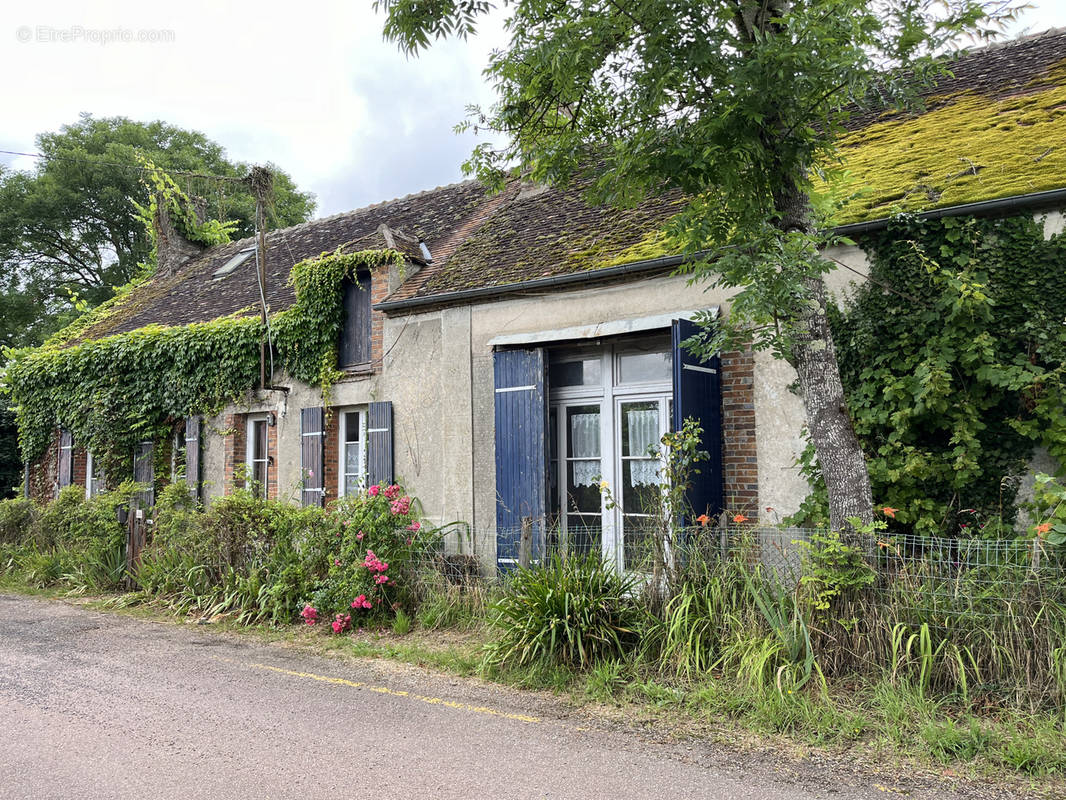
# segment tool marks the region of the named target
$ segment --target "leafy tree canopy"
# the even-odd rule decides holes
[[[576,179],[590,180],[590,200],[627,205],[649,195],[680,188],[693,199],[670,230],[690,253],[711,248],[715,256],[693,266],[697,274],[737,291],[729,316],[734,330],[788,359],[797,368],[811,435],[827,483],[833,525],[841,529],[849,518],[872,519],[872,501],[863,455],[849,421],[827,316],[823,275],[830,267],[821,256],[812,173],[833,163],[835,144],[854,105],[910,103],[948,67],[938,55],[964,34],[987,36],[1012,12],[1008,3],[963,0],[503,0],[510,45],[493,55],[485,73],[495,84],[499,102],[487,109],[475,108],[468,124],[504,135],[500,142],[479,145],[467,165],[484,179],[499,181],[503,170],[518,163],[536,180],[560,184]],[[468,35],[494,5],[484,0],[374,0],[387,15],[384,34],[411,53],[442,37]],[[722,329],[708,335],[704,347],[716,349],[725,342]]]
[[[174,175],[182,189],[199,202],[206,217],[236,222],[235,236],[250,236],[254,227],[254,197],[238,179],[248,175],[248,165],[228,160],[222,147],[202,134],[157,121],[145,123],[123,117],[97,118],[85,114],[75,123],[36,137],[37,150],[44,156],[32,171],[0,171],[0,304],[18,309],[20,330],[0,331],[4,344],[34,344],[68,320],[75,306],[73,295],[91,307],[100,303],[135,275],[139,264],[147,260],[152,246],[134,205],[150,205],[151,182],[145,180],[145,160]],[[298,190],[289,176],[275,168],[275,225],[286,226],[309,220],[314,208],[313,195]],[[180,174],[229,177],[226,181]]]

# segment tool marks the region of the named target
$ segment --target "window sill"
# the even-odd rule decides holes
[[[375,370],[372,362],[365,362],[360,364],[345,366],[339,368],[343,376],[340,380],[352,379],[356,379],[374,374]]]

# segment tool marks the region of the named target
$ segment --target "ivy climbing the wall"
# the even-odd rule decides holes
[[[57,427],[70,429],[76,442],[107,461],[126,459],[135,443],[165,438],[177,420],[193,414],[212,414],[247,395],[258,384],[260,345],[266,331],[254,308],[220,319],[175,327],[153,326],[68,345],[87,325],[78,322],[42,347],[9,352],[3,384],[16,411],[22,457],[33,463],[47,448]],[[402,255],[392,250],[371,250],[347,253],[339,251],[297,263],[289,275],[296,299],[290,308],[271,315],[272,336],[277,355],[276,365],[293,378],[322,388],[325,393],[338,376],[336,350],[343,319],[342,301],[344,281],[360,271],[402,261]],[[124,302],[137,302],[135,290]],[[95,313],[92,322],[101,322],[101,314]]]
[[[927,534],[1000,536],[1013,525],[1018,481],[1037,447],[1047,448],[1060,464],[1066,464],[1066,417],[1063,379],[1066,368],[1066,239],[1060,235],[1045,241],[1041,220],[1023,216],[997,220],[960,218],[925,221],[903,218],[861,243],[871,258],[871,278],[843,308],[834,308],[831,318],[850,413],[866,453],[875,499],[897,510],[893,528]],[[801,522],[820,523],[825,519],[825,497],[809,447],[803,465],[815,488],[800,514]]]

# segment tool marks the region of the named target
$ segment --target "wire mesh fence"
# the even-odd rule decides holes
[[[597,555],[623,571],[648,576],[661,573],[664,566],[686,574],[688,580],[706,579],[727,565],[743,566],[750,578],[780,593],[797,591],[805,584],[825,579],[824,553],[834,540],[823,530],[795,527],[749,526],[675,529],[662,535],[645,529],[627,537],[605,530],[561,531],[535,519],[520,528],[502,530],[452,526],[423,557],[425,570],[436,571],[454,584],[496,583],[518,566],[534,567],[557,554],[563,557]],[[869,575],[862,590],[866,597],[891,604],[897,613],[914,612],[935,626],[975,625],[992,616],[1017,615],[1020,602],[1030,607],[1046,600],[1066,603],[1066,551],[1033,539],[958,539],[909,535],[857,535],[839,540]]]

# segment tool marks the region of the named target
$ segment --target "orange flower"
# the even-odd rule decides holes
[[[891,518],[895,518],[896,513],[899,509],[886,506],[882,508],[882,513],[886,516]]]
[[[748,521],[748,519],[745,515],[741,514],[737,514],[731,519],[735,523],[742,523]]]
[[[700,523],[701,526],[706,527],[710,521],[710,517],[706,514],[700,514],[695,520]]]
[[[1046,534],[1050,531],[1051,527],[1051,522],[1046,522],[1036,527],[1036,531],[1038,535],[1042,536]]]

